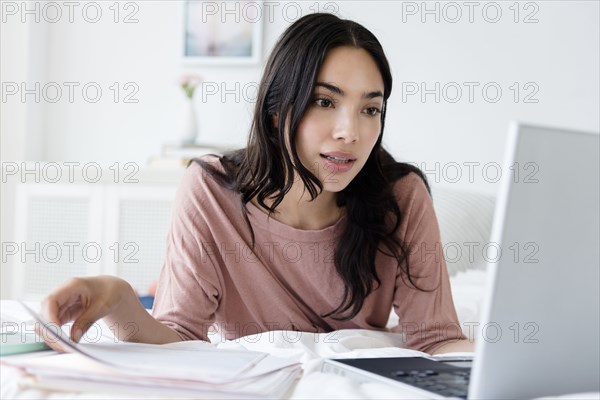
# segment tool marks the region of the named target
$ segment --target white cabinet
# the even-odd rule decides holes
[[[157,279],[159,270],[164,260],[167,235],[171,220],[171,207],[175,192],[175,187],[120,187],[106,192],[106,221],[104,242],[108,250],[103,272],[119,276],[131,283],[141,294],[146,294],[151,282]]]
[[[40,300],[55,287],[71,277],[104,274],[116,275],[128,280],[140,295],[146,294],[152,281],[156,279],[164,260],[166,240],[171,218],[171,207],[183,170],[176,169],[171,171],[140,170],[136,183],[126,183],[105,179],[92,183],[80,179],[72,182],[62,182],[17,183],[16,188],[15,240],[2,243],[3,268],[9,268],[12,284],[10,298]]]

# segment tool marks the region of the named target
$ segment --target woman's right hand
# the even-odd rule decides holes
[[[41,302],[41,315],[49,322],[61,326],[66,323],[74,321],[70,334],[71,340],[78,342],[88,329],[98,320],[116,311],[124,300],[134,293],[133,289],[125,280],[112,276],[98,276],[90,277],[73,278],[63,285],[55,289]]]

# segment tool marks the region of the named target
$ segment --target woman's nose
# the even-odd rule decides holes
[[[339,140],[344,140],[345,143],[353,143],[357,142],[359,138],[358,127],[358,121],[352,116],[342,112],[337,121],[336,126],[334,132],[334,139]]]

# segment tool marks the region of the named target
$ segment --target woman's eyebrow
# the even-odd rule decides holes
[[[318,82],[315,84],[315,88],[320,87],[322,87],[328,90],[341,96],[345,96],[345,92],[343,90],[336,86],[332,84],[324,82]],[[380,91],[370,91],[372,92],[364,93],[362,97],[366,99],[371,99],[379,97],[383,97],[383,93]]]

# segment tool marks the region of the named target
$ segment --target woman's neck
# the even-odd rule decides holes
[[[343,214],[343,209],[337,206],[335,193],[329,192],[321,192],[315,199],[311,201],[309,192],[304,187],[301,181],[298,180],[276,208],[276,212],[270,216],[280,222],[297,229],[308,230],[320,230],[333,225],[340,219]],[[266,198],[265,203],[271,207],[272,201]],[[252,203],[259,206],[253,198]]]

